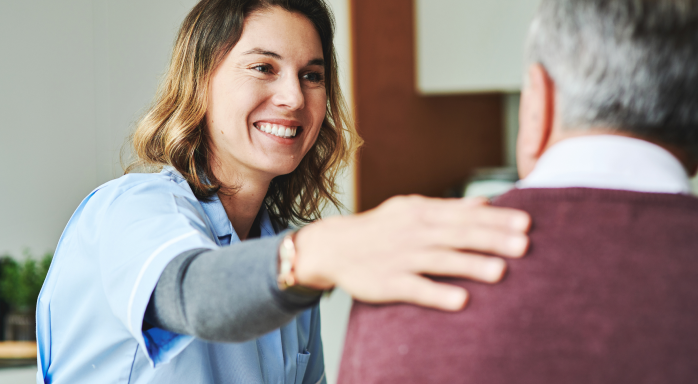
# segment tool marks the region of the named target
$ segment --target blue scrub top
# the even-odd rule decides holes
[[[167,167],[159,174],[130,174],[102,185],[85,198],[71,218],[60,240],[49,272],[40,295],[37,308],[38,369],[37,383],[135,383],[139,384],[278,383],[325,383],[319,310],[317,306],[303,312],[288,324],[254,340],[242,343],[213,343],[155,328],[142,332],[143,318],[149,299],[163,270],[172,259],[183,252],[197,248],[213,249],[239,241],[220,201],[216,196],[209,202],[198,201],[186,181],[173,168]],[[261,225],[262,237],[273,236],[278,233],[263,207]]]

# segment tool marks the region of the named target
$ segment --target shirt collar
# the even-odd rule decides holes
[[[207,201],[199,201],[207,215],[210,219],[213,226],[213,229],[219,239],[222,240],[227,237],[231,238],[229,244],[240,242],[240,238],[235,232],[224,208],[224,207],[217,194],[215,194]],[[259,213],[260,231],[260,237],[267,237],[276,235],[276,231],[273,225],[267,209],[263,203]]]
[[[230,244],[241,241],[235,232],[222,204],[217,194],[212,195],[208,201],[199,201],[210,220],[213,227],[214,232],[221,241],[223,238],[230,237]]]
[[[690,194],[690,181],[686,171],[678,160],[670,153],[661,147],[643,140],[614,135],[595,135],[566,139],[554,145],[544,153],[529,176],[517,183],[517,188],[553,188],[582,187],[660,193]]]
[[[212,228],[211,228],[218,238],[219,242],[229,243],[230,244],[240,242],[240,238],[235,232],[224,208],[217,194],[215,194],[206,201],[199,200],[202,207],[211,222]],[[263,203],[259,213],[260,217],[261,237],[274,236],[277,232],[273,225],[269,213]],[[179,183],[183,183],[187,184],[186,181],[176,169],[170,166],[164,166],[161,173],[167,174],[174,180]]]

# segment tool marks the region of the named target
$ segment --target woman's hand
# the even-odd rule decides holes
[[[528,246],[527,230],[530,226],[530,217],[525,212],[504,208],[489,207],[485,199],[436,199],[417,196],[391,198],[375,209],[356,215],[334,217],[311,224],[300,230],[296,236],[297,255],[295,273],[298,284],[324,290],[337,285],[359,300],[374,303],[405,302],[446,310],[460,310],[467,303],[467,292],[462,288],[448,284],[435,282],[421,275],[461,277],[489,283],[499,282],[507,268],[504,260],[468,252],[485,252],[510,257],[522,257]]]

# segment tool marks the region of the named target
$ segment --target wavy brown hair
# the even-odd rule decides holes
[[[336,55],[333,42],[334,22],[331,11],[323,0],[201,0],[185,18],[176,41],[168,71],[152,107],[139,122],[131,138],[136,159],[126,168],[126,173],[143,168],[159,168],[169,164],[184,176],[198,199],[206,200],[225,187],[214,175],[211,167],[212,155],[205,120],[210,78],[217,66],[238,41],[242,33],[245,18],[257,11],[272,7],[278,7],[305,15],[313,24],[320,36],[325,63],[327,103],[327,112],[316,142],[292,173],[274,178],[270,184],[265,200],[269,213],[282,224],[310,222],[320,217],[321,211],[327,203],[342,207],[335,195],[338,191],[336,181],[338,174],[346,165],[362,142],[355,129],[339,87]]]

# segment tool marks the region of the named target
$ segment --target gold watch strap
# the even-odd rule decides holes
[[[295,273],[296,250],[294,241],[297,231],[292,231],[283,238],[279,250],[279,274],[277,280],[278,285],[280,290],[307,296],[316,296],[321,295],[324,291],[298,285],[296,280]]]

